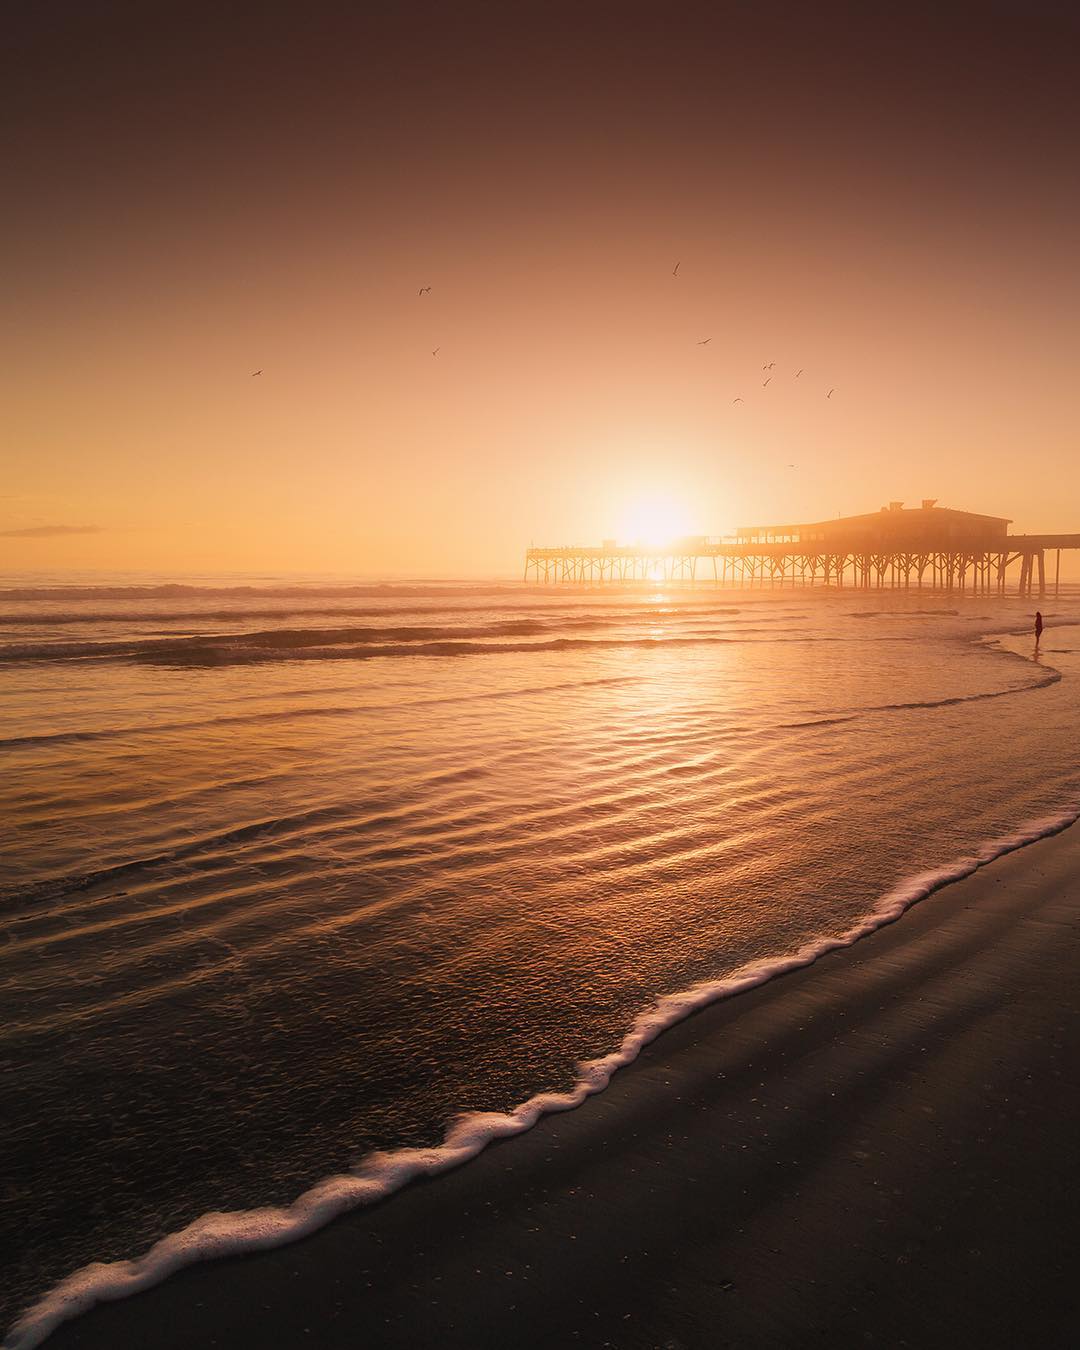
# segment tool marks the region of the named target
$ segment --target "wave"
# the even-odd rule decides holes
[[[504,621],[471,627],[421,626],[308,628],[263,630],[247,633],[203,634],[184,637],[135,637],[124,640],[56,643],[16,643],[0,648],[0,659],[11,661],[66,660],[90,657],[131,657],[204,651],[218,653],[232,649],[261,649],[286,651],[310,647],[442,641],[446,639],[471,640],[509,636],[537,636],[549,631],[549,626],[538,619]]]
[[[1060,682],[1063,678],[1061,672],[1051,669],[1041,678],[1022,685],[996,691],[989,691],[972,694],[952,696],[936,700],[893,703],[868,707],[865,711],[891,711],[943,707],[964,703],[988,700],[1007,696],[1016,693],[1028,692],[1046,687]]]
[[[260,838],[341,818],[349,809],[342,806],[328,806],[286,816],[269,817],[188,841],[172,848],[83,873],[65,875],[0,889],[0,899],[17,901],[30,905],[62,898],[151,869]],[[470,771],[458,770],[458,774]]]
[[[368,606],[350,606],[232,607],[225,609],[74,611],[51,612],[46,610],[0,613],[0,627],[67,626],[83,624],[109,625],[157,623],[232,622],[253,619],[284,619],[300,617],[381,618],[401,615],[420,615],[427,616],[491,612],[491,604],[458,604],[454,605]],[[632,604],[605,604],[601,610],[577,613],[575,617],[597,619],[631,616],[647,619],[669,616],[675,611],[680,617],[741,613],[740,608],[728,605],[678,605],[648,606],[640,602]],[[578,604],[551,602],[513,605],[513,613],[557,615],[567,609],[578,610]]]
[[[10,664],[55,661],[131,661],[180,666],[222,666],[284,660],[358,660],[412,656],[451,657],[590,649],[650,649],[748,642],[803,643],[840,642],[843,638],[797,633],[785,637],[776,630],[744,629],[733,635],[702,634],[664,637],[575,638],[557,636],[544,641],[540,632],[536,641],[503,642],[461,637],[428,638],[415,629],[406,641],[353,638],[330,644],[309,645],[303,637],[277,633],[261,647],[241,637],[169,639],[147,639],[125,642],[54,644],[12,644],[0,649],[0,663]],[[769,636],[747,636],[765,631]]]
[[[1050,686],[1061,681],[1063,677],[1060,671],[1048,669],[1043,676],[1021,685],[1016,685],[1003,689],[951,696],[930,700],[918,700],[877,705],[868,705],[858,711],[862,713],[902,711],[944,707],[1005,697],[1015,694],[1030,692]]]
[[[287,598],[413,596],[436,597],[456,594],[469,595],[490,595],[519,594],[525,589],[522,583],[479,583],[475,584],[424,582],[331,584],[333,583],[206,586],[183,583],[168,583],[137,585],[46,585],[0,588],[0,602],[11,600],[100,600],[169,599],[191,597],[223,598],[238,597]]]
[[[70,731],[34,733],[0,739],[0,751],[44,745],[61,745],[182,731],[198,731],[218,727],[289,721],[310,717],[378,716],[387,710],[386,705],[374,704],[280,708],[250,713],[233,714],[197,719],[151,722]],[[395,702],[393,711],[468,702],[506,700],[592,687],[604,687],[636,682],[637,676],[626,675],[567,681]]]
[[[709,608],[688,613],[657,609],[596,613],[546,613],[544,617],[512,618],[477,624],[410,624],[280,628],[234,632],[199,633],[183,635],[137,634],[121,639],[66,641],[16,641],[0,646],[0,662],[17,662],[156,657],[184,657],[187,653],[205,654],[216,663],[233,651],[241,661],[247,652],[299,653],[308,648],[354,648],[416,644],[482,642],[502,638],[531,638],[592,629],[612,628],[627,622],[645,624],[665,619],[699,619],[738,614],[738,610]],[[795,632],[799,629],[767,625],[740,629],[740,633]],[[726,629],[698,627],[690,636],[725,635]]]
[[[781,730],[800,729],[811,727],[837,725],[855,720],[859,715],[856,711],[848,714],[828,717],[812,718],[804,720],[779,724]]]
[[[508,580],[475,582],[418,580],[413,582],[320,583],[296,584],[281,583],[230,585],[201,585],[186,583],[164,583],[135,585],[75,584],[36,585],[0,587],[0,601],[85,601],[255,598],[260,599],[447,597],[517,596],[537,593],[563,597],[586,594],[597,595],[597,584],[544,586]],[[618,594],[654,594],[659,590],[678,589],[682,594],[693,589],[684,583],[650,581],[604,583],[604,590]],[[712,582],[699,584],[698,589],[715,589]]]
[[[905,608],[894,610],[874,610],[849,612],[847,617],[861,619],[878,617],[902,619],[912,616],[934,616],[955,617],[959,615],[960,611],[956,609],[934,609],[924,608],[912,609]]]
[[[937,869],[906,878],[883,895],[866,918],[840,934],[808,942],[789,955],[750,964],[726,977],[698,983],[683,991],[661,997],[637,1016],[618,1047],[607,1055],[579,1063],[574,1086],[567,1092],[539,1092],[508,1112],[465,1113],[449,1125],[441,1144],[427,1148],[406,1148],[369,1154],[351,1174],[326,1177],[287,1206],[205,1214],[188,1226],[159,1240],[141,1258],[89,1264],[57,1284],[15,1322],[0,1350],[33,1350],[58,1326],[103,1301],[116,1300],[152,1287],[182,1268],[198,1262],[278,1247],[305,1237],[346,1212],[384,1200],[417,1178],[435,1176],[472,1160],[492,1142],[525,1133],[545,1115],[571,1110],[605,1089],[617,1071],[633,1062],[661,1033],[709,1005],[761,985],[781,975],[812,965],[825,955],[847,947],[896,920],[922,899],[1005,855],[1067,829],[1080,819],[1080,804],[1033,822],[1012,834],[983,844],[972,854]]]
[[[0,886],[0,901],[20,903],[29,906],[70,896],[156,868],[195,858],[205,860],[226,853],[234,846],[269,839],[293,839],[313,832],[319,827],[347,820],[356,823],[356,805],[350,802],[312,808],[283,815],[266,817],[188,839],[183,842],[140,857],[131,858],[83,873],[71,873],[24,883]],[[447,787],[481,778],[487,772],[483,766],[465,766],[434,770],[423,779],[424,787]],[[369,814],[363,822],[365,828],[398,821],[402,809],[389,804],[385,798],[373,798],[366,804]],[[11,919],[11,910],[5,907],[5,916]]]
[[[778,728],[784,730],[833,725],[851,721],[861,716],[874,713],[939,708],[974,702],[985,701],[1038,690],[1060,682],[1063,678],[1061,672],[1048,669],[1043,676],[1027,683],[998,690],[985,691],[930,700],[917,700],[877,705],[868,705],[858,708],[827,713],[799,721],[780,723]]]

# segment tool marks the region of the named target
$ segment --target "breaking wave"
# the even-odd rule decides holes
[[[412,656],[454,657],[599,648],[668,648],[751,641],[798,642],[835,642],[836,638],[743,628],[736,634],[703,633],[664,637],[653,636],[597,638],[555,636],[543,638],[552,629],[531,620],[512,625],[492,625],[484,629],[277,630],[270,633],[128,640],[124,642],[40,643],[10,644],[0,649],[0,663],[80,661],[126,661],[173,665],[216,666],[287,660],[358,660]],[[516,636],[518,641],[497,641],[503,636]],[[573,622],[562,626],[570,629],[579,626]],[[531,636],[535,641],[519,640]]]

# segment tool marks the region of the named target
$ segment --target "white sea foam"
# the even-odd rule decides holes
[[[13,1325],[0,1350],[33,1350],[59,1325],[101,1302],[123,1298],[159,1283],[175,1271],[197,1262],[280,1246],[308,1235],[343,1213],[385,1199],[418,1177],[438,1175],[473,1159],[493,1141],[524,1133],[546,1114],[572,1110],[607,1087],[616,1071],[634,1061],[645,1047],[668,1028],[710,1004],[763,984],[780,975],[812,964],[826,954],[851,945],[898,918],[919,900],[1013,851],[1060,832],[1080,819],[1080,804],[1056,815],[1038,820],[1009,835],[981,845],[973,854],[943,867],[907,878],[881,897],[869,916],[840,935],[808,942],[790,955],[750,965],[724,978],[697,984],[684,991],[661,997],[653,1006],[639,1014],[616,1051],[581,1064],[571,1091],[538,1093],[507,1113],[486,1112],[463,1115],[450,1125],[440,1146],[371,1153],[353,1174],[328,1177],[287,1206],[203,1215],[187,1227],[160,1240],[140,1258],[87,1265],[59,1283]]]

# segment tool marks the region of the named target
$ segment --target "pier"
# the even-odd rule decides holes
[[[713,583],[719,586],[824,586],[861,589],[912,588],[971,594],[1004,594],[1010,589],[1023,596],[1058,594],[1062,550],[1080,550],[1080,533],[1010,535],[1011,520],[937,506],[935,500],[926,500],[917,508],[905,509],[901,502],[893,502],[879,512],[813,523],[741,527],[733,537],[691,536],[658,548],[607,540],[598,546],[531,547],[526,554],[524,580],[544,584],[591,584],[644,582]],[[1053,562],[1053,575],[1048,577],[1048,559]]]

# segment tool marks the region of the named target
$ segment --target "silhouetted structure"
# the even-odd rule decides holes
[[[1018,594],[1031,596],[1037,584],[1040,597],[1046,593],[1046,552],[1056,551],[1055,590],[1059,583],[1061,549],[1080,549],[1080,534],[1009,535],[1010,519],[944,508],[929,498],[918,508],[904,510],[902,502],[891,502],[879,512],[806,524],[763,525],[738,528],[735,537],[688,536],[664,547],[626,546],[607,539],[598,547],[529,548],[526,556],[525,579],[545,584],[709,580],[721,585],[797,584],[863,588],[912,587],[976,593],[1005,592],[1010,568],[1018,573]]]

